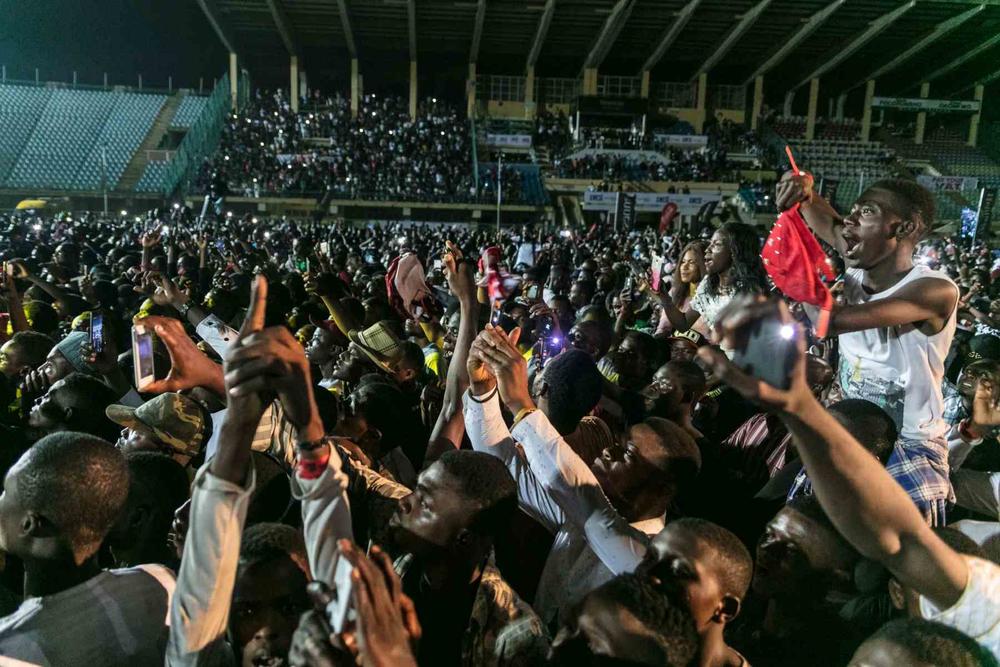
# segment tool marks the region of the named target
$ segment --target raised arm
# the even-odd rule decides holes
[[[838,307],[833,310],[829,329],[830,335],[870,329],[927,322],[935,333],[945,326],[958,301],[958,289],[947,281],[936,278],[923,278],[915,281],[901,289],[892,297],[862,304]]]
[[[608,569],[617,574],[633,571],[642,559],[647,548],[649,538],[633,528],[611,505],[590,468],[573,450],[541,411],[537,410],[528,390],[527,364],[516,347],[518,329],[508,339],[501,330],[490,327],[477,338],[473,353],[486,359],[497,380],[499,394],[516,419],[510,433],[522,448],[533,478],[557,505],[566,519],[582,530],[591,547]]]
[[[235,395],[227,391],[227,412],[221,428],[217,453],[198,473],[194,482],[188,532],[170,613],[170,631],[166,659],[167,666],[226,664],[225,656],[231,649],[224,643],[239,557],[241,535],[255,481],[250,462],[252,440],[266,403],[258,394]],[[262,328],[268,283],[260,277],[255,284],[250,307],[240,337],[244,337]]]
[[[640,284],[640,289],[649,296],[657,300],[674,329],[679,332],[688,331],[700,318],[700,313],[690,308],[685,311],[680,310],[671,296],[666,290],[662,281],[659,291],[653,289],[650,283],[644,280]]]
[[[965,561],[934,534],[906,493],[878,461],[813,398],[805,379],[804,339],[800,331],[798,357],[790,389],[783,391],[742,373],[721,353],[705,348],[698,352],[717,375],[745,397],[776,411],[787,425],[794,438],[818,499],[840,533],[863,555],[881,563],[903,584],[912,588],[942,609],[950,607],[959,600],[966,585],[968,570]],[[778,317],[790,324],[792,319],[783,303],[754,303],[738,299],[721,315],[719,328],[725,339],[736,348],[740,343],[740,333],[747,324],[767,317]]]
[[[449,364],[443,405],[429,439],[424,465],[429,466],[444,452],[461,446],[465,428],[462,405],[462,398],[469,385],[467,365],[470,347],[477,334],[479,309],[473,272],[470,264],[463,262],[459,249],[449,242],[448,246],[449,252],[445,254],[444,260],[449,287],[459,303],[460,313],[459,331],[452,360]]]
[[[776,205],[780,211],[787,210],[797,203],[801,203],[800,212],[804,220],[818,238],[834,247],[839,252],[843,252],[843,240],[839,235],[837,230],[842,224],[842,216],[834,209],[832,205],[812,190],[812,175],[798,175],[790,171],[784,174],[776,187]]]
[[[350,509],[346,494],[347,478],[342,472],[340,456],[326,437],[315,399],[309,364],[302,347],[286,327],[276,326],[253,333],[226,355],[226,384],[230,397],[275,392],[284,409],[285,418],[295,427],[296,467],[292,482],[293,495],[302,501],[303,526],[312,577],[332,585],[337,540],[352,538]]]

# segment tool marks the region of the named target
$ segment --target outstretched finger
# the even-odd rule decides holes
[[[240,341],[246,336],[251,333],[262,330],[264,325],[268,290],[268,284],[267,279],[263,274],[258,274],[255,278],[251,292],[250,306],[248,310],[239,334]]]

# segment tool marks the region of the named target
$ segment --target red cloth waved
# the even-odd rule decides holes
[[[823,310],[816,326],[818,336],[825,337],[829,322],[829,315],[833,305],[833,297],[823,280],[833,281],[835,277],[833,269],[821,246],[807,226],[796,205],[779,216],[764,245],[761,256],[766,270],[779,290],[790,299],[819,307]]]

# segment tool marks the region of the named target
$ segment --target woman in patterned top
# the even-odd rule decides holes
[[[711,334],[718,314],[737,294],[765,292],[767,288],[767,278],[759,255],[761,242],[753,228],[743,223],[726,223],[714,233],[704,253],[704,263],[706,272],[685,310],[681,311],[671,296],[662,292],[658,295],[664,312],[677,333],[693,328],[707,336]]]

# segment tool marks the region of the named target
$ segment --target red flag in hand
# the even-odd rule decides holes
[[[824,251],[805,223],[797,205],[780,215],[764,245],[761,256],[766,270],[779,290],[790,299],[819,307],[823,310],[816,326],[818,336],[825,337],[829,322],[829,315],[833,305],[833,297],[822,278],[832,281],[835,277],[834,271]]]

